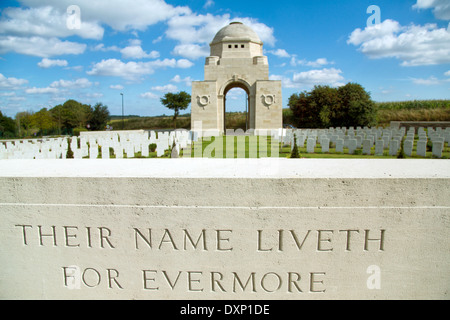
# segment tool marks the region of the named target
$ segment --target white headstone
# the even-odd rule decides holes
[[[345,152],[344,151],[344,140],[342,139],[337,139],[336,142],[336,152],[341,153]]]
[[[382,139],[378,139],[375,143],[375,155],[380,156],[382,156],[384,151],[384,140]]]
[[[321,146],[323,154],[324,153],[328,153],[329,151],[330,140],[327,138],[323,138],[322,141]]]
[[[372,154],[371,153],[371,149],[373,145],[373,144],[372,140],[368,139],[364,139],[366,140],[363,140],[362,145],[363,143],[363,154],[368,155]]]
[[[442,154],[444,143],[441,141],[434,141],[432,147],[432,155],[439,158],[442,158]]]
[[[407,156],[412,156],[413,147],[414,141],[411,139],[406,139],[404,142],[404,151]]]
[[[97,159],[98,155],[98,145],[93,143],[90,143],[89,154],[89,158],[92,159]]]
[[[426,157],[427,143],[427,141],[425,140],[419,140],[417,143],[417,150],[416,152],[417,156],[424,157]]]
[[[396,156],[398,153],[399,145],[398,140],[394,140],[396,139],[390,141],[389,154],[391,156]]]
[[[102,159],[109,159],[110,157],[109,149],[109,145],[103,144],[101,148],[101,153]]]
[[[156,150],[157,154],[157,157],[160,157],[164,155],[166,147],[166,143],[163,143],[159,142],[158,141]]]
[[[348,140],[348,153],[350,154],[354,154],[355,151],[357,146],[357,140],[352,138]]]
[[[307,153],[314,153],[314,149],[316,145],[316,139],[314,138],[308,138],[307,143]]]

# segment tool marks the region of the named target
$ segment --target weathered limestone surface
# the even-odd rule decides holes
[[[0,160],[0,240],[2,247],[0,254],[0,298],[5,299],[262,299],[448,299],[450,272],[450,245],[448,240],[450,215],[450,166],[446,160],[312,160],[274,159],[250,160],[185,159],[147,160],[86,160]]]

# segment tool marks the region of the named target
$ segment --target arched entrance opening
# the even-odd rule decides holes
[[[234,82],[227,85],[224,91],[224,109],[223,107],[224,115],[224,131],[226,132],[227,129],[234,129],[232,130],[241,129],[247,131],[250,127],[250,94],[249,89],[244,83],[238,82]]]

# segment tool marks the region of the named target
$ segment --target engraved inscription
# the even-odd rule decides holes
[[[329,270],[306,269],[301,263],[302,259],[294,254],[298,252],[314,253],[321,256],[327,255],[333,257],[336,252],[370,252],[382,254],[385,250],[386,236],[386,229],[329,228],[311,229],[243,229],[235,230],[228,228],[156,228],[137,226],[117,230],[109,226],[45,225],[14,224],[18,241],[24,247],[40,247],[75,250],[85,249],[92,250],[107,250],[108,255],[116,255],[114,248],[128,252],[131,248],[137,254],[152,258],[149,266],[137,267],[131,276],[129,269],[124,274],[118,267],[112,266],[86,265],[78,266],[76,261],[60,267],[63,287],[68,289],[87,290],[98,288],[113,290],[129,289],[130,283],[124,279],[134,278],[132,284],[140,283],[144,292],[172,291],[226,293],[262,293],[323,294],[327,292]],[[250,270],[232,269],[225,270],[217,269],[213,262],[219,252],[222,258],[237,252],[242,255],[254,253],[267,258],[271,256],[299,259],[299,266],[298,270],[261,269]],[[202,268],[190,269],[186,263],[186,269],[169,264],[168,269],[164,268],[165,261],[151,256],[152,252],[163,256],[183,254],[193,254],[210,255],[212,263],[204,271]],[[371,267],[366,270],[370,275],[367,281],[367,289],[380,289],[380,269]],[[119,258],[126,259],[126,255]]]
[[[21,237],[24,245],[26,246],[30,245],[49,246],[57,247],[59,246],[77,248],[83,245],[84,247],[91,248],[95,247],[100,248],[109,248],[114,249],[116,245],[113,245],[111,228],[105,227],[88,227],[66,226],[57,227],[55,226],[45,226],[39,225],[35,226],[22,224],[19,224],[14,227],[21,229]]]

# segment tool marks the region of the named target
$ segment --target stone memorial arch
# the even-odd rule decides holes
[[[249,27],[239,22],[232,22],[217,33],[210,45],[210,56],[206,58],[204,70],[204,81],[196,81],[192,83],[191,120],[191,127],[193,131],[202,130],[214,131],[220,134],[225,132],[226,95],[232,88],[242,88],[247,94],[248,104],[247,129],[263,130],[278,129],[282,127],[282,98],[281,81],[269,81],[269,67],[267,57],[263,55],[263,44],[257,34]]]

